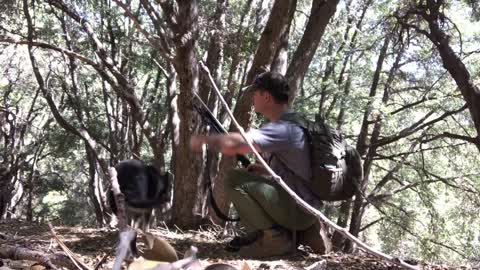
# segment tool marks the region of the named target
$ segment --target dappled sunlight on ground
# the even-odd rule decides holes
[[[274,257],[267,260],[244,260],[235,254],[224,250],[224,246],[231,238],[216,230],[183,231],[164,227],[151,230],[152,234],[168,241],[178,251],[178,256],[182,258],[185,251],[194,245],[198,250],[198,257],[204,264],[215,263],[228,263],[239,268],[246,261],[252,269],[303,269],[316,263],[324,261],[329,269],[399,269],[388,263],[364,254],[348,255],[336,253],[320,256],[311,253],[301,247],[296,254],[284,257]],[[98,269],[111,269],[114,259],[114,247],[117,242],[118,234],[116,230],[103,228],[99,229],[90,228],[58,226],[54,228],[57,235],[84,263],[93,268],[103,257],[107,256],[105,261]],[[53,239],[47,225],[14,221],[0,221],[0,246],[18,246],[48,254],[54,252],[58,253],[62,252],[59,246]],[[13,269],[27,269],[35,262],[5,259],[0,257],[0,262]],[[449,269],[441,266],[426,266],[422,269]],[[144,244],[139,241],[138,248],[143,250]]]

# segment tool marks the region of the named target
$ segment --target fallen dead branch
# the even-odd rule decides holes
[[[53,237],[58,244],[70,259],[75,266],[79,269],[86,270],[92,270],[92,269],[81,261],[76,254],[73,253],[59,238],[56,234],[52,225],[49,223],[48,225],[51,233]]]
[[[47,254],[42,252],[32,250],[21,247],[17,247],[8,245],[2,245],[0,248],[0,259],[22,260],[26,260],[35,261],[51,269],[58,269],[57,265],[58,266],[63,267],[70,269],[78,269],[70,260],[66,255],[58,253],[51,254]]]
[[[106,254],[105,252],[102,257],[96,265],[95,264],[94,270],[97,270],[105,263],[108,256],[107,252]]]

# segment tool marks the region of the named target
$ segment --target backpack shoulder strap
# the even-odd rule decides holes
[[[281,120],[283,120],[291,122],[299,126],[304,129],[308,129],[309,123],[308,125],[308,120],[302,115],[299,113],[285,113],[281,118]]]

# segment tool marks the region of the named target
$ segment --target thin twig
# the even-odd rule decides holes
[[[54,239],[57,243],[70,259],[77,268],[83,270],[92,270],[92,269],[82,262],[59,238],[55,232],[53,226],[49,223],[48,225],[51,233]]]
[[[105,252],[104,254],[98,263],[95,265],[94,270],[98,270],[101,266],[106,260],[108,256],[107,252],[106,254]]]

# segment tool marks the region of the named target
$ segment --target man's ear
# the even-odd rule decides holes
[[[264,93],[264,97],[265,101],[270,102],[272,101],[273,97],[270,92],[266,91]]]

